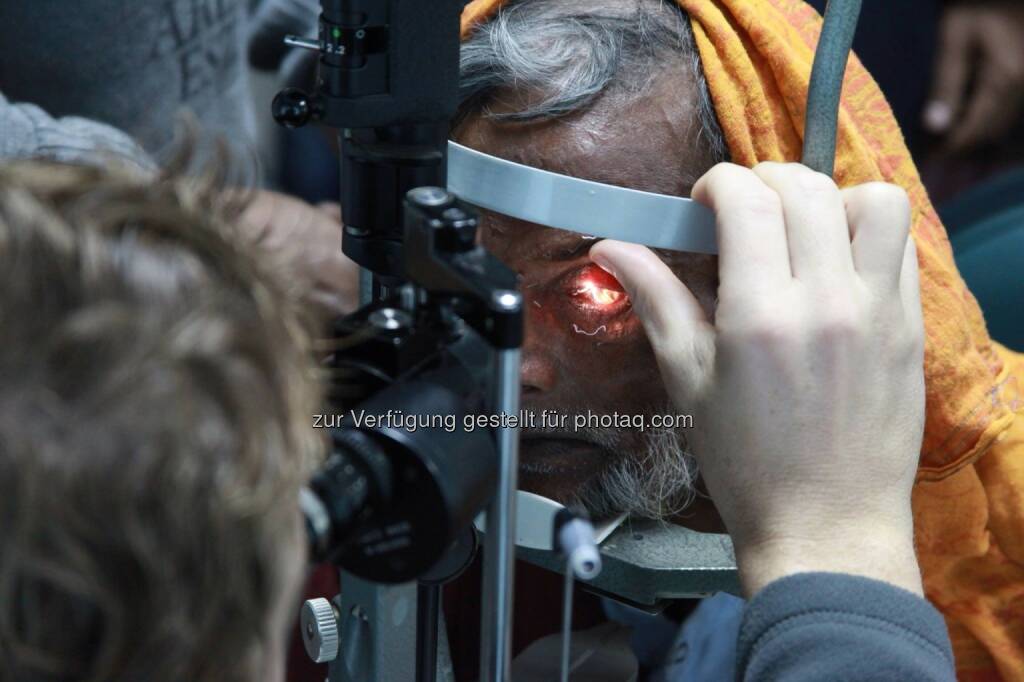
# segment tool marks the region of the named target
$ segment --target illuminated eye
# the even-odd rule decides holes
[[[572,295],[577,301],[587,307],[606,308],[622,303],[628,298],[620,283],[606,271],[595,265],[589,265],[582,270],[575,280]]]

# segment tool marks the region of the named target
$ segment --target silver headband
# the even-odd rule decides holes
[[[712,254],[717,253],[714,215],[708,208],[690,199],[651,193],[575,178],[512,162],[448,141],[448,189],[462,199],[481,208],[529,222],[597,237],[614,239],[663,249]]]

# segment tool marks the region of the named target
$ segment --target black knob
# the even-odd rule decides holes
[[[304,125],[317,114],[317,108],[309,95],[305,92],[296,88],[288,88],[279,92],[274,98],[272,104],[272,114],[275,121],[279,124],[289,128],[296,128]]]

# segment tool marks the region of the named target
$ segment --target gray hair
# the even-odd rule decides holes
[[[496,120],[527,121],[556,118],[588,109],[603,93],[617,88],[639,99],[655,76],[664,73],[667,64],[684,63],[690,67],[697,90],[697,108],[700,127],[699,138],[704,142],[714,162],[728,160],[728,152],[708,90],[687,15],[677,5],[659,0],[638,0],[633,12],[600,12],[562,0],[512,0],[493,19],[476,28],[461,48],[460,107],[455,124],[476,113]],[[488,105],[501,90],[539,95],[512,112],[491,112]]]

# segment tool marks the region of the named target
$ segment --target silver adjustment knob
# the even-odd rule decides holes
[[[303,642],[307,653],[312,660],[317,663],[322,663],[334,660],[337,656],[339,648],[339,633],[338,618],[333,606],[326,598],[315,598],[304,602],[300,614],[300,625],[302,632]]]

